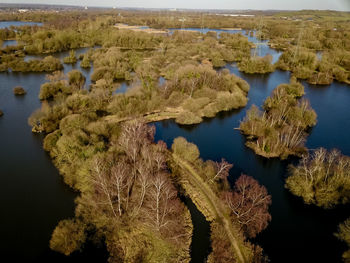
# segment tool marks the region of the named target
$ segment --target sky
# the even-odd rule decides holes
[[[264,10],[268,9],[289,10],[312,9],[327,9],[343,11],[350,11],[350,0],[214,0],[154,0],[0,0],[0,3],[25,3],[48,4],[57,4],[68,5],[89,6],[124,7],[155,8],[180,8],[203,9],[249,9]]]

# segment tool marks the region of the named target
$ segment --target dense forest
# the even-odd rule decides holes
[[[291,71],[291,82],[277,86],[261,107],[251,106],[238,128],[246,138],[246,145],[259,156],[285,159],[293,155],[301,158],[298,164],[289,166],[285,187],[308,203],[329,209],[337,205],[348,203],[350,199],[349,158],[336,150],[328,152],[322,148],[313,151],[306,148],[305,143],[310,129],[317,124],[317,114],[304,96],[303,80],[311,84],[327,85],[334,81],[350,84],[350,34],[348,13],[326,12],[313,13],[295,12],[256,16],[251,18],[217,16],[212,13],[131,11],[122,10],[72,11],[60,12],[43,11],[20,14],[0,13],[1,20],[28,21],[42,22],[44,26],[23,26],[0,29],[0,41],[16,40],[18,45],[3,47],[0,51],[0,72],[48,72],[47,82],[41,85],[38,96],[42,107],[33,112],[28,121],[33,132],[44,133],[43,147],[50,155],[66,184],[78,192],[74,217],[60,221],[51,235],[50,248],[68,256],[82,249],[88,241],[98,246],[104,243],[109,255],[109,262],[191,262],[190,249],[193,227],[189,210],[181,200],[182,195],[189,196],[210,224],[211,251],[206,262],[270,262],[254,238],[267,227],[272,218],[268,210],[273,198],[267,189],[251,176],[243,174],[233,181],[229,179],[231,164],[224,160],[218,161],[202,160],[197,146],[181,137],[175,139],[170,149],[163,141],[154,141],[155,129],[151,122],[173,119],[180,125],[198,124],[223,112],[227,112],[245,107],[250,86],[247,82],[223,67],[228,63],[235,63],[240,71],[250,74],[268,74],[276,70]],[[256,34],[258,41],[269,40],[268,45],[284,52],[273,65],[271,55],[260,57],[250,52],[258,46],[248,40],[249,31]],[[246,30],[246,34],[217,33],[212,31],[205,33],[180,30],[169,33],[169,28],[205,28],[218,29],[239,28]],[[91,85],[87,88],[85,76],[77,69],[63,74],[64,63],[74,65],[79,62],[82,68],[92,68]],[[114,27],[118,23],[161,29],[168,33],[152,33]],[[349,219],[340,225],[336,236],[350,245]],[[130,87],[125,93],[116,94],[120,81],[127,81]],[[70,52],[62,61],[52,55],[64,51]],[[16,86],[13,91],[15,95],[24,95],[26,90]],[[87,48],[86,52],[78,56],[76,52],[77,48]],[[344,262],[349,262],[350,250],[343,254]]]

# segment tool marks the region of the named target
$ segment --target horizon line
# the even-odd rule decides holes
[[[87,7],[94,8],[117,9],[146,9],[153,10],[151,9],[164,10],[175,10],[173,9],[182,10],[192,10],[215,11],[215,10],[220,11],[276,11],[323,11],[346,12],[350,12],[350,10],[346,10],[324,9],[270,9],[253,9],[251,8],[247,9],[217,8],[193,8],[171,7],[143,7],[121,6],[105,6],[83,5],[78,5],[62,4],[58,3],[58,4],[35,3],[34,3],[0,3],[0,7],[2,5],[16,6],[14,5],[41,6],[51,6],[74,7],[79,7],[83,8]]]

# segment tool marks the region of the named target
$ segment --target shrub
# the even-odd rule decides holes
[[[95,82],[101,79],[106,79],[106,76],[105,76],[108,72],[108,67],[102,67],[98,68],[94,68],[94,70],[91,76],[91,80]],[[113,78],[109,73],[108,78],[109,79],[113,79]]]
[[[205,106],[210,102],[210,99],[205,97],[203,98],[204,97],[196,99],[189,98],[183,102],[183,105],[182,105],[184,109],[189,111],[192,112],[196,112],[203,108]]]
[[[72,93],[72,91],[71,87],[67,86],[66,85],[64,81],[58,81],[56,82],[48,82],[41,85],[39,95],[39,99],[41,100],[45,100],[56,97],[57,95],[62,94],[67,95]]]
[[[197,124],[202,122],[202,118],[194,113],[185,111],[187,112],[183,112],[177,117],[175,121],[180,124],[186,125]]]
[[[183,101],[186,96],[180,92],[175,91],[173,92],[172,92],[167,101],[167,105],[171,106],[172,107],[176,107],[180,105]]]
[[[187,141],[185,138],[181,137],[176,137],[178,138],[175,138],[171,148],[174,153],[180,156],[186,160],[193,163],[194,162],[199,159],[200,153],[196,145]]]
[[[254,57],[241,59],[243,60],[237,64],[240,71],[251,74],[257,73],[261,74],[273,72],[274,71],[274,67],[271,63],[272,59],[272,55],[268,55],[264,57]]]
[[[76,53],[74,50],[71,50],[69,54],[69,56],[65,57],[63,60],[64,63],[67,64],[75,64],[77,62]]]
[[[72,114],[67,116],[60,121],[60,130],[63,135],[68,135],[75,131],[79,129],[83,129],[84,128],[88,125],[89,121],[88,119],[80,114]]]
[[[26,91],[22,88],[24,87],[18,86],[13,89],[14,95],[18,96],[25,95],[26,93]]]
[[[203,117],[213,118],[217,114],[218,110],[215,103],[211,103],[213,104],[206,105],[202,111],[201,111],[203,115]]]
[[[56,144],[58,140],[61,135],[61,132],[58,130],[57,130],[53,132],[48,134],[45,138],[43,144],[43,146],[44,150],[50,152]]]
[[[50,248],[55,251],[65,254],[67,256],[73,252],[80,249],[81,245],[85,242],[86,237],[85,230],[85,225],[81,221],[73,220],[61,220],[56,227],[52,235],[50,242]]]
[[[247,98],[241,93],[232,94],[228,92],[220,92],[216,100],[215,104],[218,111],[230,111],[228,110],[236,109],[240,107],[245,106],[247,102]]]
[[[86,79],[84,75],[78,70],[73,70],[68,73],[68,77],[69,85],[70,85],[75,89],[82,89],[85,83]]]
[[[42,69],[41,71],[51,72],[63,69],[63,65],[61,64],[60,60],[52,56],[48,56],[44,58],[42,62]]]
[[[68,108],[69,109],[76,113],[80,113],[81,112],[94,110],[93,105],[94,105],[93,100],[90,96],[85,94],[75,93],[67,98],[66,100],[66,104]]]
[[[8,65],[14,72],[51,72],[59,70],[63,68],[62,63],[61,65],[60,60],[51,56],[47,56],[42,60],[30,60],[27,62],[23,61],[23,59],[15,58],[10,61]]]
[[[82,62],[81,60],[80,66],[83,68],[89,68],[91,67],[90,60],[87,54],[86,53],[83,57]]]

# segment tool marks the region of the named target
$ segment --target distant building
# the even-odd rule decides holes
[[[89,7],[85,6],[85,10],[88,10],[88,8]]]
[[[223,16],[238,17],[255,17],[255,15],[240,14],[215,14],[219,16]]]
[[[19,9],[18,12],[21,13],[25,13],[29,11],[28,9]]]

